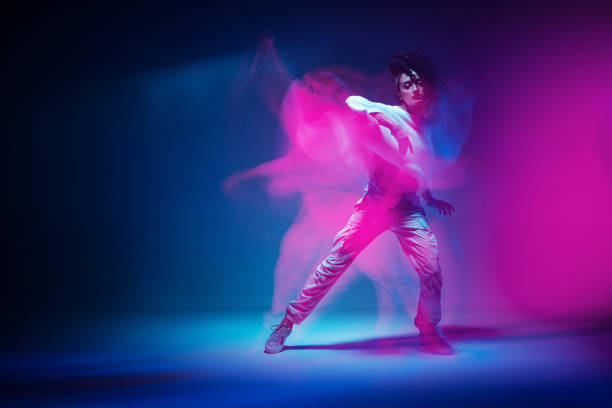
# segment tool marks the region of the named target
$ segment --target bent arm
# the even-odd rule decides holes
[[[429,189],[425,189],[421,194],[421,196],[425,201],[428,206],[436,209],[440,213],[446,216],[448,215],[452,215],[455,211],[454,207],[449,203],[445,201],[434,198],[431,193]]]
[[[390,163],[398,167],[403,168],[409,163],[404,154],[406,150],[400,148],[399,139],[391,139],[384,134],[378,126],[383,126],[390,130],[393,134],[397,134],[400,127],[384,113],[385,109],[385,105],[378,103],[369,101],[361,96],[351,96],[346,99],[347,105],[351,108],[358,120],[361,120],[368,124],[368,129],[362,136],[360,141],[366,148]]]
[[[367,131],[362,134],[360,138],[360,141],[363,146],[370,151],[376,154],[386,161],[400,168],[405,168],[409,163],[405,155],[401,154],[398,144],[383,134],[378,127],[378,122],[374,126],[370,126]]]
[[[435,200],[430,190],[429,189],[425,189],[421,194],[422,199],[423,198],[427,205],[431,205],[434,201]]]

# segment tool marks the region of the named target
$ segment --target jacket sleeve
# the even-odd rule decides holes
[[[368,114],[377,113],[385,113],[385,105],[380,103],[373,102],[361,96],[350,96],[344,101],[352,110],[359,111],[367,112]]]
[[[362,133],[360,139],[361,144],[369,150],[388,162],[398,167],[404,167],[407,163],[406,157],[400,153],[398,143],[394,139],[386,125],[375,119],[373,114],[380,113],[384,115],[388,110],[387,105],[370,101],[360,96],[351,96],[346,99],[347,104],[357,115],[363,115],[368,118],[368,123],[371,125],[370,130]],[[386,132],[382,130],[384,128]]]

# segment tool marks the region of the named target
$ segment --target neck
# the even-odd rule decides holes
[[[425,121],[427,115],[425,110],[421,108],[422,109],[412,109],[405,105],[407,104],[402,103],[400,106],[402,109],[409,113],[411,118],[415,123],[418,127],[419,126]]]

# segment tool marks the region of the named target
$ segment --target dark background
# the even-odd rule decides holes
[[[435,57],[444,75],[472,68],[483,69],[490,83],[474,111],[474,133],[466,148],[473,157],[486,157],[492,147],[485,122],[501,113],[486,102],[539,92],[521,85],[529,81],[520,71],[530,56],[538,56],[540,76],[563,72],[580,72],[586,49],[609,63],[609,53],[601,44],[612,44],[610,7],[582,2],[522,2],[452,3],[413,2],[337,5],[318,3],[300,7],[225,2],[217,7],[107,5],[94,7],[45,6],[31,4],[5,12],[8,68],[5,72],[6,123],[4,172],[6,186],[4,283],[2,287],[2,313],[11,331],[24,339],[37,327],[66,319],[85,320],[102,313],[179,310],[218,311],[268,308],[272,289],[272,272],[280,240],[294,215],[295,203],[288,200],[280,208],[261,195],[251,205],[227,199],[220,191],[221,181],[231,173],[271,159],[276,152],[275,121],[250,92],[237,99],[229,92],[242,63],[252,57],[262,33],[273,35],[280,53],[296,76],[325,65],[343,64],[375,74],[385,69],[386,57],[397,48],[422,47]],[[600,151],[610,176],[609,145],[604,143]],[[566,185],[562,196],[585,193]],[[253,122],[269,132],[249,134]],[[610,261],[602,255],[598,265],[609,272]],[[597,219],[586,223],[595,230]],[[600,243],[601,254],[609,244]]]

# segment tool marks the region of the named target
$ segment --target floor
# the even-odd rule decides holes
[[[319,407],[342,404],[353,406],[496,406],[612,407],[612,323],[598,319],[579,319],[571,321],[535,321],[524,318],[483,320],[481,325],[445,325],[444,331],[456,350],[455,356],[427,355],[420,349],[414,328],[404,322],[385,321],[368,313],[331,313],[312,319],[295,328],[284,351],[275,355],[263,354],[263,345],[270,330],[259,312],[227,313],[220,314],[175,313],[163,315],[139,314],[112,316],[83,325],[67,324],[54,326],[29,345],[3,353],[0,374],[1,406],[92,407],[245,407]]]

